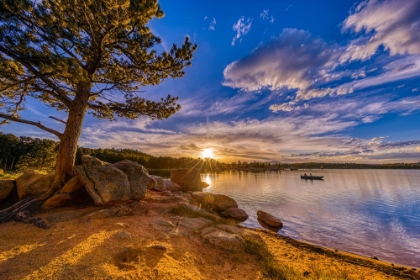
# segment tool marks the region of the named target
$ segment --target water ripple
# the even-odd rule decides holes
[[[381,259],[392,262],[416,267],[420,267],[420,171],[416,170],[322,170],[325,180],[321,181],[300,180],[300,172],[293,171],[257,173],[231,172],[204,175],[211,185],[205,191],[225,194],[235,199],[238,203],[240,208],[244,209],[251,217],[242,224],[251,227],[260,227],[256,217],[256,211],[262,209],[282,219],[284,227],[279,234],[340,250],[348,251],[368,256],[376,256]],[[321,173],[313,170],[314,174]]]

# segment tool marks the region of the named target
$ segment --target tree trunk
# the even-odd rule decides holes
[[[53,187],[60,190],[64,184],[73,177],[73,167],[75,160],[77,149],[78,140],[81,134],[85,113],[86,113],[90,90],[90,84],[79,86],[73,105],[69,110],[68,121],[67,119],[65,130],[60,140],[55,171],[55,176],[53,184]]]

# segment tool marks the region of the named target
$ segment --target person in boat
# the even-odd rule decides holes
[[[307,176],[306,172],[305,174],[304,172],[304,176]]]
[[[312,176],[311,172],[309,175],[310,176]]]

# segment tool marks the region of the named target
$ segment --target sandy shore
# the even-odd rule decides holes
[[[13,222],[0,225],[0,279],[271,279],[420,279],[419,270],[325,248],[298,241],[264,230],[243,228],[230,221],[218,219],[211,215],[182,211],[176,206],[182,202],[191,201],[188,195],[174,195],[168,196],[149,192],[145,200],[112,210],[91,206],[64,208],[38,214],[52,226],[48,229],[40,229],[28,224]]]

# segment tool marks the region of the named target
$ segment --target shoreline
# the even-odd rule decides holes
[[[178,194],[168,195],[149,191],[145,199],[131,204],[110,208],[94,206],[85,206],[69,207],[41,212],[38,216],[50,223],[52,227],[48,229],[39,229],[30,224],[11,222],[0,225],[0,270],[4,279],[169,279],[340,279],[420,279],[420,270],[405,266],[393,265],[381,260],[375,260],[359,255],[336,250],[283,236],[263,229],[245,227],[202,210],[186,211],[178,206],[192,201],[189,194]]]

